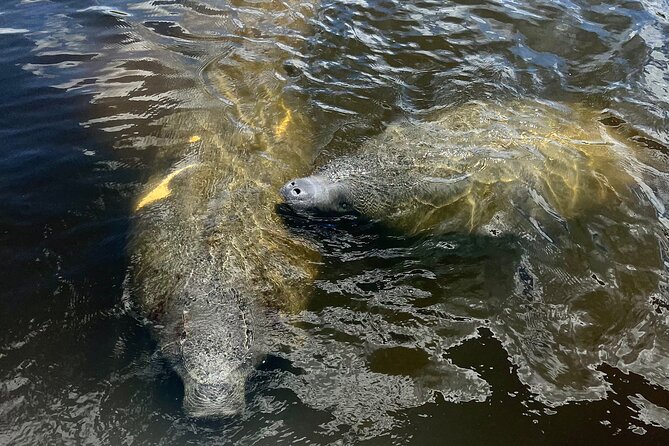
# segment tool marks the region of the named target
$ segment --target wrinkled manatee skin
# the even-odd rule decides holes
[[[140,146],[155,149],[152,175],[136,202],[133,228],[128,246],[130,257],[128,293],[141,316],[151,330],[159,351],[184,383],[183,409],[188,417],[218,417],[239,414],[244,410],[247,384],[259,361],[268,353],[268,330],[274,327],[278,314],[299,311],[305,304],[315,273],[318,254],[312,247],[288,233],[274,209],[281,196],[276,191],[284,180],[305,168],[313,159],[312,119],[305,116],[303,100],[286,89],[289,79],[280,67],[304,44],[301,36],[309,33],[316,3],[289,0],[278,5],[272,2],[259,2],[251,8],[234,8],[245,25],[243,31],[229,21],[223,23],[208,14],[185,14],[178,21],[193,30],[225,29],[227,44],[198,46],[195,56],[188,51],[173,58],[173,50],[160,44],[146,49],[169,65],[177,77],[184,76],[184,90],[165,85],[171,104],[150,123],[155,132],[132,141]],[[295,36],[277,46],[275,36]],[[264,37],[247,39],[247,33]]]
[[[447,112],[429,121],[396,123],[381,134],[365,143],[356,153],[329,160],[311,175],[287,181],[280,191],[285,203],[297,212],[336,214],[355,212],[411,233],[423,232],[476,231],[502,216],[510,222],[544,213],[561,221],[584,212],[603,201],[614,206],[632,180],[618,161],[627,156],[625,147],[602,138],[595,113],[558,105],[513,103],[506,106],[472,103]]]
[[[259,346],[261,320],[249,296],[243,280],[228,280],[230,273],[222,270],[217,258],[208,251],[207,241],[195,231],[206,228],[193,223],[193,229],[187,230],[182,224],[174,225],[178,220],[178,211],[167,203],[144,210],[137,224],[131,246],[134,252],[132,273],[133,294],[139,298],[141,310],[146,317],[162,352],[182,378],[184,385],[183,407],[186,413],[195,417],[207,417],[233,415],[242,411],[245,406],[245,382],[263,351]],[[171,253],[168,249],[177,249],[177,253]]]

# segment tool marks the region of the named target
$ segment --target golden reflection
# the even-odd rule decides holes
[[[275,126],[275,138],[279,139],[284,136],[288,127],[292,121],[292,114],[290,110],[281,102],[280,106],[283,110],[285,112],[285,116],[277,126]]]
[[[197,166],[197,164],[192,164],[180,168],[170,173],[153,188],[141,198],[135,208],[135,211],[138,211],[144,207],[162,199],[166,198],[171,195],[170,183],[175,176],[188,169]],[[199,137],[195,136],[190,139],[197,138],[194,142],[199,141]]]

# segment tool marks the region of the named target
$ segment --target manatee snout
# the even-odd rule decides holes
[[[184,381],[184,395],[183,406],[185,411],[189,416],[199,418],[206,418],[232,416],[243,412],[245,405],[245,376],[241,373],[232,373],[228,379],[210,383],[205,383],[188,380]]]
[[[324,177],[317,175],[294,179],[289,181],[281,188],[280,192],[286,204],[290,206],[294,211],[303,212],[328,213],[345,213],[351,211],[351,206],[349,201],[343,184],[334,182]]]
[[[307,210],[316,208],[319,202],[324,201],[324,196],[327,195],[327,187],[323,182],[313,177],[299,178],[293,179],[287,183],[282,187],[280,192],[286,203],[296,210]]]

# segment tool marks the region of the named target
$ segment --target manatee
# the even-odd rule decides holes
[[[546,216],[558,223],[597,204],[618,205],[632,180],[621,164],[628,149],[605,135],[597,121],[597,114],[583,107],[534,102],[501,105],[473,102],[442,114],[433,120],[419,123],[407,121],[391,125],[379,136],[368,141],[354,154],[333,159],[310,176],[290,180],[280,190],[285,202],[296,212],[331,214],[357,213],[413,233],[421,232],[476,231],[493,224],[515,225],[519,217]]]
[[[290,235],[273,209],[280,197],[276,191],[286,176],[293,175],[312,161],[311,122],[299,111],[304,107],[298,98],[284,92],[288,80],[279,67],[291,56],[289,45],[303,42],[299,35],[307,27],[304,15],[250,14],[259,20],[248,20],[241,33],[257,32],[253,39],[230,39],[223,53],[210,58],[203,67],[197,67],[195,86],[188,91],[181,107],[153,124],[157,132],[145,138],[147,146],[158,149],[153,165],[153,174],[135,202],[135,218],[129,245],[130,258],[129,292],[152,332],[159,349],[184,382],[183,410],[192,417],[217,417],[238,414],[244,409],[246,384],[257,363],[267,352],[268,332],[276,323],[279,312],[299,309],[305,301],[319,255],[307,243]],[[288,2],[298,10],[310,9],[307,4]],[[175,72],[188,72],[189,66],[176,66]],[[188,22],[193,30],[199,24]],[[275,45],[278,38],[284,46]],[[165,96],[176,96],[177,90]]]
[[[298,309],[308,294],[317,254],[305,243],[291,236],[274,213],[274,205],[279,199],[276,190],[283,174],[302,158],[287,147],[299,147],[300,136],[290,132],[261,144],[242,133],[221,135],[219,129],[225,127],[213,110],[193,112],[171,117],[164,127],[170,129],[173,145],[188,153],[165,177],[151,182],[137,204],[137,216],[130,245],[132,256],[131,289],[143,315],[149,321],[161,351],[182,378],[184,385],[184,408],[191,416],[221,416],[240,412],[244,408],[245,383],[257,362],[266,352],[263,334],[271,324],[271,311]],[[292,113],[291,128],[299,118]],[[187,132],[197,134],[197,138],[189,137]],[[283,118],[278,114],[276,121],[280,123]]]

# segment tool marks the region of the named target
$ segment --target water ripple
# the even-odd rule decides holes
[[[58,443],[337,444],[425,444],[444,437],[463,444],[541,443],[573,431],[592,444],[665,442],[669,359],[669,187],[669,5],[667,1],[365,0],[126,0],[107,2],[9,0],[0,10],[1,103],[0,108],[0,257],[4,274],[0,301],[0,442],[10,444]],[[270,352],[247,383],[247,411],[236,419],[192,421],[181,411],[182,385],[145,327],[122,301],[128,259],[124,248],[135,217],[132,210],[142,186],[199,153],[194,149],[183,157],[185,141],[209,138],[227,169],[219,180],[233,183],[247,166],[264,166],[252,175],[253,187],[272,191],[275,172],[306,172],[333,159],[352,154],[394,122],[422,122],[476,101],[500,105],[537,99],[592,108],[593,147],[616,153],[627,188],[613,191],[606,212],[577,219],[564,217],[556,205],[570,196],[569,178],[555,179],[554,197],[539,189],[530,190],[524,204],[536,211],[519,216],[515,228],[491,223],[482,233],[407,234],[367,220],[301,221],[298,216],[281,215],[305,248],[323,256],[309,264],[320,272],[301,311],[274,314]],[[594,175],[595,191],[614,190],[607,177]],[[244,213],[220,217],[244,221]]]

